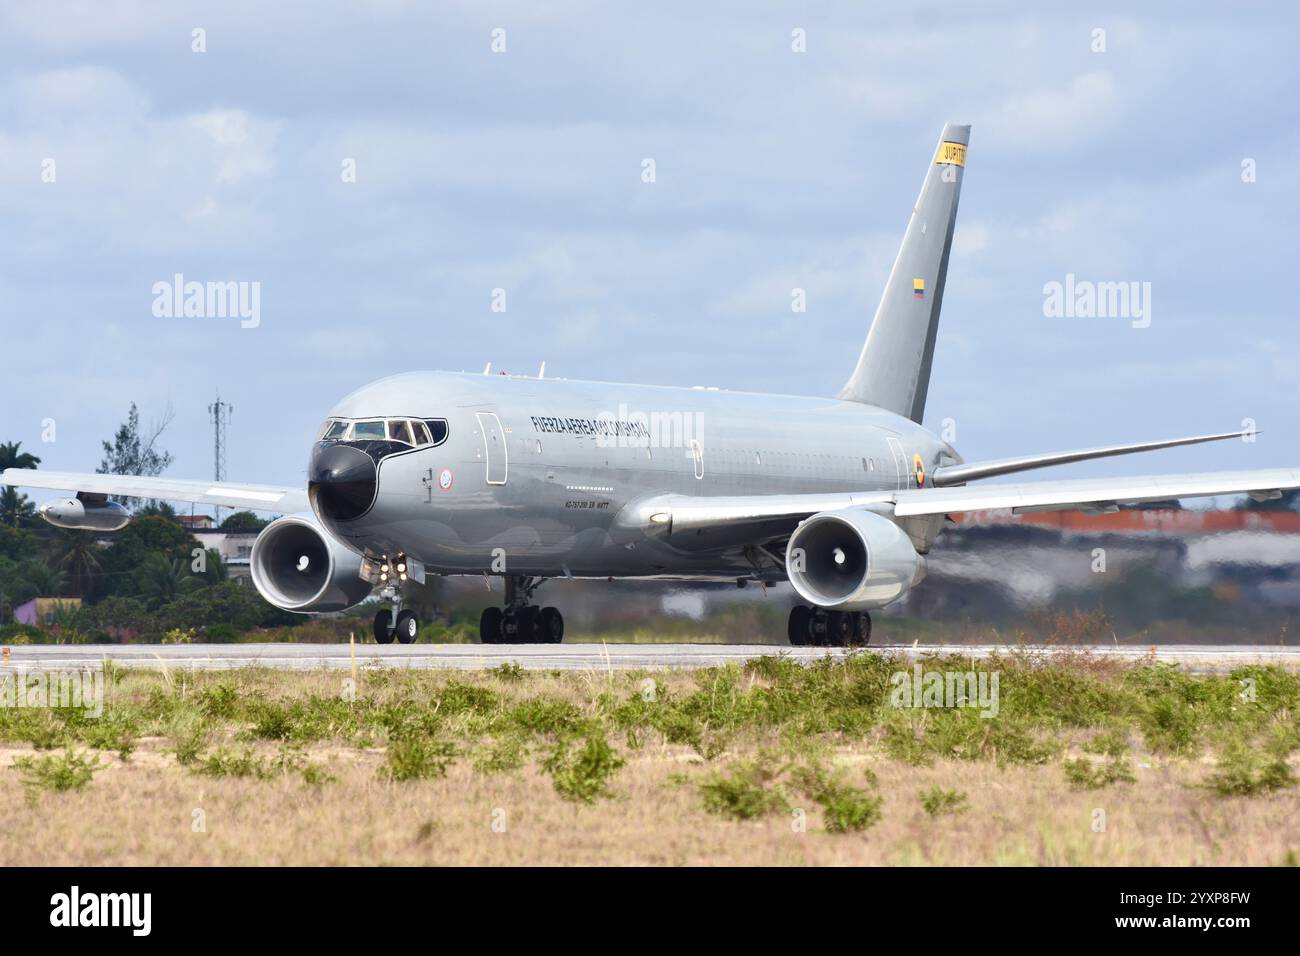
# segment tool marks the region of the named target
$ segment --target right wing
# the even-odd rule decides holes
[[[289,514],[310,510],[306,490],[275,486],[120,475],[72,473],[10,468],[0,474],[0,480],[6,485],[79,493],[156,499]]]
[[[804,519],[819,512],[863,508],[891,518],[937,516],[987,510],[1008,509],[1015,513],[1058,510],[1107,511],[1126,504],[1210,496],[1248,494],[1258,499],[1277,498],[1284,491],[1300,488],[1300,469],[1263,470],[1120,478],[1056,480],[948,488],[927,488],[871,492],[705,497],[700,496],[660,495],[637,502],[620,516],[620,524],[641,528],[689,551],[768,541],[790,533]]]

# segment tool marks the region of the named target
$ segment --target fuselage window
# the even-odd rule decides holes
[[[440,419],[433,420],[424,420],[430,430],[432,437],[432,444],[438,445],[444,442],[448,436],[448,425],[446,420]]]
[[[390,440],[402,442],[408,445],[415,445],[408,421],[404,420],[392,420],[388,422],[388,436]]]
[[[354,423],[352,438],[357,441],[366,440],[386,440],[385,421],[379,420],[358,422]]]

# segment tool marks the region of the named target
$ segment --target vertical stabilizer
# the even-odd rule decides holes
[[[946,124],[935,156],[928,170],[901,245],[854,372],[837,397],[882,407],[920,422],[924,412],[943,292],[971,126]]]

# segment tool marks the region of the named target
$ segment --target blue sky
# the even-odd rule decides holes
[[[227,471],[236,480],[298,483],[316,428],[336,399],[369,380],[409,369],[496,369],[570,377],[834,395],[850,372],[944,121],[974,124],[926,422],[952,418],[967,459],[1231,429],[1255,418],[1260,440],[1059,469],[1061,475],[1292,465],[1300,365],[1292,281],[1300,207],[1293,5],[1110,4],[1086,13],[1021,4],[666,4],[534,3],[200,4],[102,2],[8,4],[0,13],[0,440],[21,440],[51,468],[89,471],[133,399],[148,420],[170,403],[176,416],[164,439],[177,478],[212,474],[209,405],[217,388],[234,404]],[[154,317],[151,286],[180,272],[188,279],[260,282],[262,322]],[[1043,316],[1043,285],[1066,277],[1152,283],[1152,323]],[[808,313],[791,313],[792,288],[807,289]],[[506,289],[507,312],[491,312],[492,289]],[[645,157],[656,160],[656,183],[640,181]],[[806,30],[806,53],[791,52],[794,29]],[[57,441],[40,441],[45,418],[57,422]],[[193,29],[205,30],[206,53],[192,52]],[[344,159],[356,160],[356,183],[341,179]],[[491,51],[495,28],[505,30],[506,52]],[[1254,160],[1256,182],[1242,182],[1242,161]],[[56,181],[42,182],[44,160],[55,160]]]

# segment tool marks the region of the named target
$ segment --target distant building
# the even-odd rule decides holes
[[[60,610],[78,610],[83,602],[80,598],[52,597],[36,597],[23,604],[17,606],[14,611],[14,622],[46,628],[54,625]]]
[[[198,514],[193,515],[176,515],[177,519],[182,526],[188,530],[193,531],[204,529],[212,529],[216,528],[215,520],[212,515]]]

